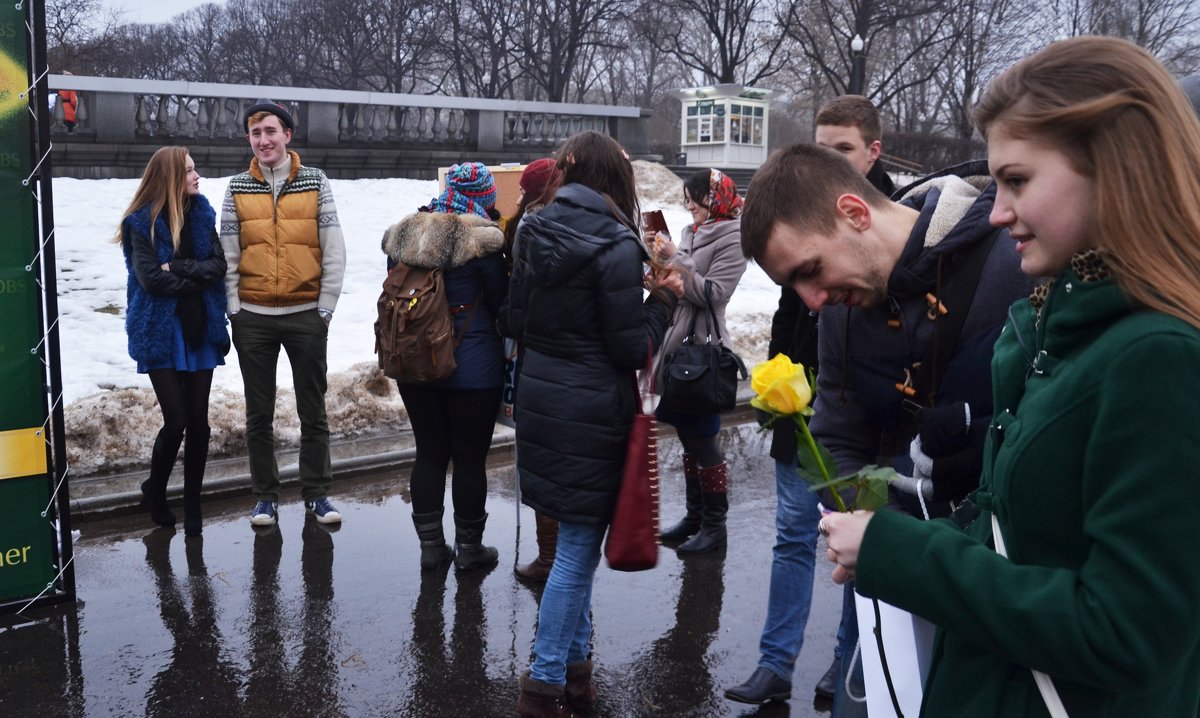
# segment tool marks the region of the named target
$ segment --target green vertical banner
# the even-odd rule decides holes
[[[44,388],[45,346],[42,339],[41,291],[29,266],[36,267],[41,244],[35,220],[37,208],[29,180],[37,160],[31,156],[32,129],[29,96],[31,82],[29,68],[30,38],[26,31],[25,5],[9,3],[0,10],[0,217],[5,218],[0,233],[0,601],[36,596],[56,577],[51,524],[46,514],[52,481],[49,475],[46,435],[48,411]]]

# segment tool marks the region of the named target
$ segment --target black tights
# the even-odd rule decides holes
[[[457,391],[414,385],[399,385],[400,393],[409,417],[416,445],[416,455],[410,479],[410,489],[414,514],[437,512],[443,508],[447,468],[453,460],[452,497],[455,514],[463,519],[474,520],[484,517],[487,486],[485,468],[501,394],[501,388]]]
[[[149,371],[149,376],[162,412],[165,431],[169,434],[182,435],[187,429],[194,433],[201,433],[208,430],[208,407],[213,371],[185,372],[168,369],[159,369]]]
[[[710,437],[701,437],[686,435],[679,432],[678,437],[685,452],[693,456],[698,466],[705,468],[715,466],[724,462],[724,457],[718,442],[719,435]]]

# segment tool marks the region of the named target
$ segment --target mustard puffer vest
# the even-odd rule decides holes
[[[240,227],[239,295],[242,302],[262,306],[290,306],[316,302],[319,296],[322,271],[322,257],[318,228],[318,197],[325,176],[319,169],[303,167],[295,153],[290,153],[292,160],[292,169],[276,200],[270,183],[264,179],[257,158],[252,159],[249,172],[235,176],[230,182],[229,188],[236,206]]]

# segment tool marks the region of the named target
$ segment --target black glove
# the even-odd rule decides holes
[[[945,457],[958,452],[966,445],[969,428],[972,423],[969,406],[964,401],[956,403],[921,409],[917,414],[917,435],[920,439],[923,453],[935,459]]]
[[[982,469],[984,444],[988,423],[983,416],[972,418],[968,404],[960,403],[924,409],[917,416],[917,435],[910,448],[910,455],[914,463],[914,478],[927,479],[932,483],[934,501],[959,501],[977,487]]]

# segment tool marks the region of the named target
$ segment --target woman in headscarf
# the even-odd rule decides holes
[[[743,203],[733,180],[716,168],[695,173],[684,184],[684,202],[694,221],[684,229],[679,245],[662,233],[649,237],[661,258],[679,270],[684,282],[684,295],[678,304],[656,363],[656,386],[663,386],[663,359],[679,348],[694,326],[696,337],[721,336],[727,343],[729,335],[725,322],[725,309],[748,263],[741,250],[740,214]],[[664,401],[657,410],[658,419],[674,425],[682,447],[686,492],[686,515],[660,535],[664,544],[676,543],[678,555],[705,553],[726,545],[725,519],[728,507],[728,476],[724,456],[716,438],[720,429],[720,414],[698,414],[674,408]],[[717,325],[710,326],[714,316]]]

